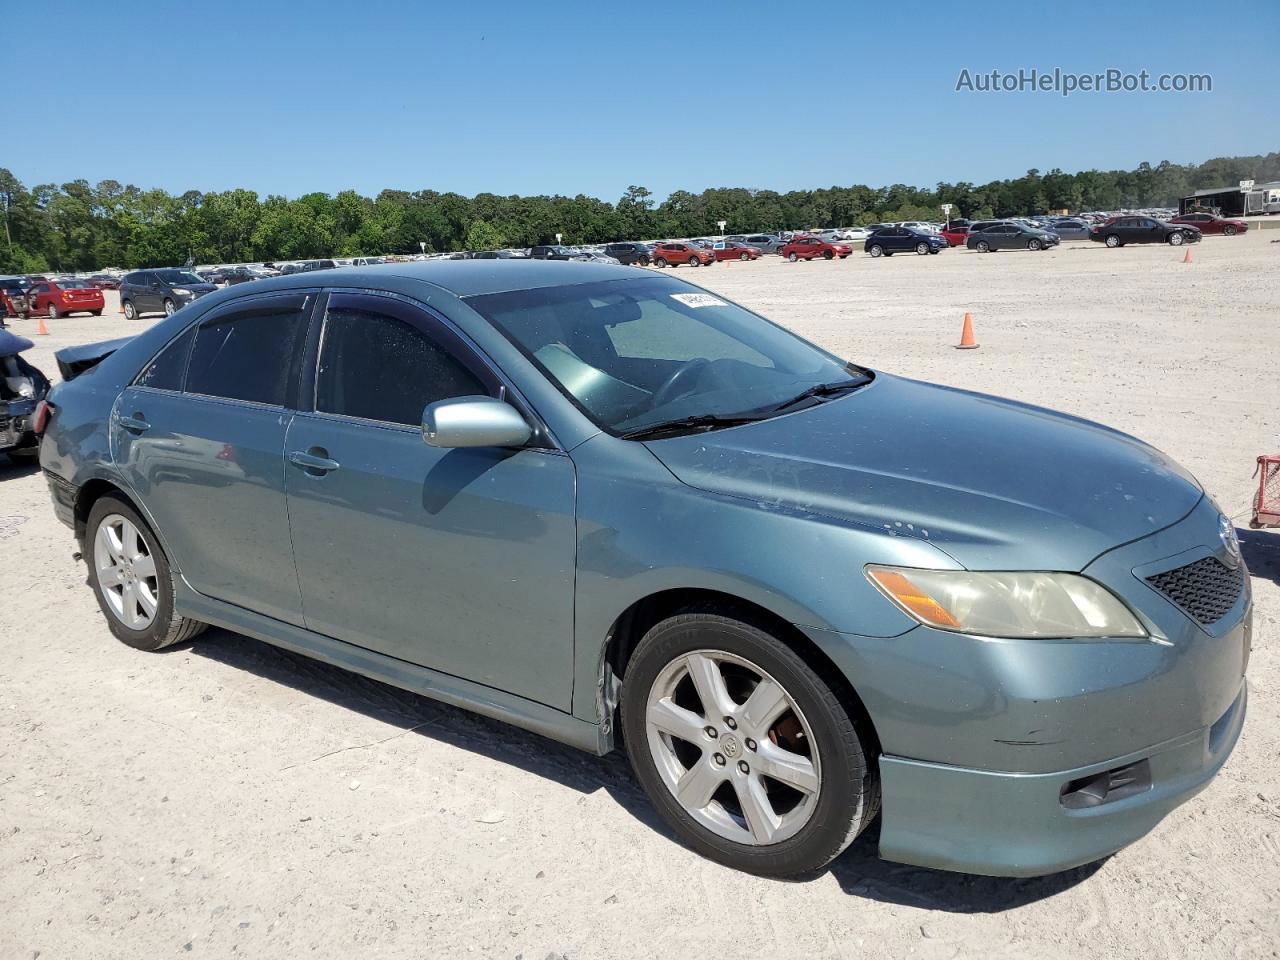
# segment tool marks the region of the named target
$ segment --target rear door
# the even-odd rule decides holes
[[[302,625],[301,601],[290,542],[284,490],[284,445],[306,327],[316,294],[292,293],[234,299],[171,342],[119,397],[110,419],[113,456],[132,490],[144,505],[182,576],[200,593],[285,622]]]
[[[551,447],[443,449],[425,444],[420,430],[423,407],[437,400],[466,395],[515,396],[461,335],[419,305],[393,296],[335,292],[330,296],[318,347],[310,409],[296,415],[287,433],[285,477],[291,531],[308,629],[406,661],[507,691],[568,711],[572,694],[573,600],[576,549],[575,476],[570,457]]]

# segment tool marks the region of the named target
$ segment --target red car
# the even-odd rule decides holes
[[[713,255],[717,261],[728,260],[738,260],[745,261],[758,259],[762,254],[761,249],[736,241],[722,241],[713,245]]]
[[[88,278],[88,283],[100,289],[110,289],[114,290],[119,289],[120,283],[120,278],[104,274],[98,274]]]
[[[1220,234],[1228,236],[1233,236],[1247,231],[1248,225],[1245,221],[1237,219],[1220,217],[1206,213],[1188,213],[1173,218],[1167,222],[1178,224],[1183,224],[1196,227],[1204,234]]]
[[[955,225],[946,227],[941,230],[941,235],[947,240],[949,248],[964,245],[967,241],[969,231],[969,227],[965,225]]]
[[[693,267],[712,264],[717,261],[713,251],[686,243],[676,242],[658,243],[653,256],[653,262],[655,266],[660,267],[670,266],[675,267],[681,264],[687,264]]]
[[[86,281],[76,280],[39,282],[28,293],[31,315],[46,312],[51,319],[77,312],[87,312],[96,316],[101,315],[105,304],[102,291]]]
[[[819,256],[827,260],[837,257],[845,260],[852,252],[852,248],[843,244],[828,242],[813,236],[797,235],[778,250],[779,254],[792,262],[802,259],[811,260]]]

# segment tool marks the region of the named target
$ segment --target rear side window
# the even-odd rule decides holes
[[[382,307],[363,299],[351,302],[335,297],[327,313],[316,379],[316,411],[383,422],[419,426],[425,406],[436,401],[463,396],[491,395],[490,389],[475,371],[452,352],[453,344],[438,340],[423,330],[430,323],[414,309],[393,301]]]
[[[142,372],[135,381],[135,385],[154,389],[178,391],[182,389],[184,376],[191,345],[195,334],[195,328],[191,328],[163,349]]]
[[[264,304],[256,308],[249,306],[232,314],[207,321],[198,328],[188,367],[186,390],[191,393],[278,406],[285,406],[291,375],[295,368],[299,340],[305,327],[305,310],[297,297],[288,297],[279,305]]]

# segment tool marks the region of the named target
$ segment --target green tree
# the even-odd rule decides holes
[[[506,245],[506,240],[502,233],[491,223],[482,219],[473,222],[468,229],[466,236],[466,249],[473,251],[481,251],[501,248]]]

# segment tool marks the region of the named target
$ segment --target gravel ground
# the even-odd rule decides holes
[[[1273,957],[1280,948],[1280,658],[1280,533],[1242,533],[1257,601],[1249,718],[1236,753],[1216,781],[1143,840],[1099,864],[1036,881],[977,878],[882,863],[866,836],[819,878],[786,884],[734,873],[685,851],[657,821],[619,756],[600,759],[219,630],[161,655],[138,654],[111,639],[86,587],[69,532],[54,520],[42,477],[31,469],[0,464],[0,547],[7,583],[0,627],[0,957],[302,956],[669,957],[1050,957]],[[679,274],[750,306],[842,354],[888,371],[1018,398],[1099,420],[1150,440],[1189,467],[1240,525],[1246,525],[1255,455],[1280,449],[1280,388],[1273,373],[1280,306],[1280,230],[1205,240],[1185,265],[1182,250],[1071,244],[1052,252],[853,258],[844,262],[723,264]],[[29,358],[51,373],[53,349],[139,330],[112,314],[55,321]],[[973,312],[980,350],[954,351],[964,311]]]

